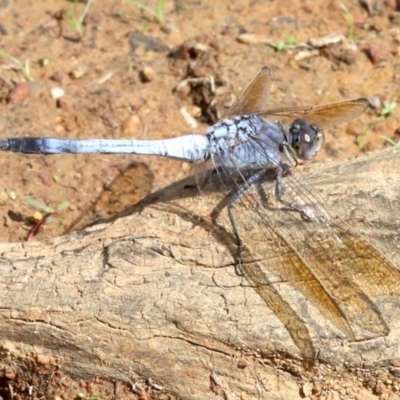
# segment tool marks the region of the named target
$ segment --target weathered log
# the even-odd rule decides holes
[[[293,359],[341,365],[370,366],[395,363],[400,351],[400,290],[393,283],[400,275],[395,267],[400,267],[400,149],[395,148],[356,157],[346,162],[298,167],[294,174],[297,182],[311,182],[314,193],[324,200],[335,224],[337,215],[368,240],[393,263],[388,269],[383,256],[376,277],[365,276],[365,288],[359,288],[380,324],[373,333],[353,328],[359,323],[344,312],[342,321],[326,310],[314,284],[302,291],[303,283],[269,276],[268,265],[275,261],[266,254],[255,262],[245,254],[243,260],[243,276],[236,275],[237,250],[225,208],[214,222],[210,215],[221,201],[221,194],[203,189],[207,193],[200,196],[191,179],[177,183],[156,193],[110,220],[99,222],[79,232],[40,242],[1,244],[1,308],[0,331],[3,351],[14,359],[34,354],[45,354],[75,377],[103,376],[107,378],[140,383],[149,378],[161,385],[165,393],[188,399],[216,398],[214,391],[239,394],[245,392],[251,397],[264,390],[260,382],[268,381],[269,398],[298,398],[299,390],[292,375],[281,378],[270,359]],[[238,206],[238,219],[244,236],[253,234],[244,230],[249,215]],[[249,239],[243,243],[250,252],[259,248]],[[291,216],[294,221],[309,225],[298,216]],[[367,242],[363,238],[360,253]],[[256,285],[263,279],[267,282],[261,286]],[[307,299],[308,289],[312,300]],[[250,232],[254,224],[249,223]]]

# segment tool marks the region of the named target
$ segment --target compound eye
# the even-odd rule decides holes
[[[305,159],[309,159],[313,157],[321,148],[324,140],[322,132],[318,130],[317,126],[310,124],[307,120],[301,119],[296,119],[293,123],[290,129],[292,136],[292,146],[296,151],[299,158]]]

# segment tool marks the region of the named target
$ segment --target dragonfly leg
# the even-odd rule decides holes
[[[278,201],[287,207],[291,210],[299,212],[303,217],[304,212],[303,208],[299,206],[285,200],[283,198],[284,191],[283,186],[283,176],[285,171],[283,167],[281,165],[277,170],[276,184],[275,189],[275,196]]]
[[[242,276],[244,275],[242,264],[242,259],[243,243],[241,239],[238,231],[233,213],[233,208],[238,199],[254,184],[263,178],[265,171],[261,171],[252,175],[245,183],[241,185],[231,198],[227,206],[228,215],[229,217],[239,254],[238,259],[238,263],[235,268],[237,275]]]

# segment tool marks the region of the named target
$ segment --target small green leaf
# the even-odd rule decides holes
[[[137,68],[135,64],[133,63],[129,63],[128,66],[128,72],[131,72],[137,70]]]
[[[291,34],[287,37],[286,42],[287,44],[291,46],[296,46],[298,44],[298,40],[296,38],[293,34]]]
[[[164,19],[164,6],[165,0],[157,0],[155,8],[152,8],[148,6],[141,2],[132,0],[125,0],[134,6],[144,10],[148,13],[155,17],[158,23],[162,23]]]
[[[349,40],[353,41],[355,38],[355,30],[354,17],[349,10],[345,4],[341,2],[337,3],[342,10],[344,14],[344,17],[348,25],[348,32],[347,36]]]
[[[286,45],[285,42],[282,41],[272,44],[272,47],[278,52],[282,51],[286,49]]]
[[[25,201],[27,204],[31,206],[39,209],[47,213],[52,213],[55,211],[53,207],[49,206],[42,202],[36,199],[30,198],[25,199]]]
[[[70,202],[66,200],[62,202],[58,205],[57,210],[57,211],[61,211],[65,210],[69,207],[70,203]]]
[[[383,102],[383,107],[380,113],[380,115],[384,116],[388,116],[394,113],[395,109],[396,111],[397,104],[394,100],[393,102]]]
[[[356,140],[357,146],[361,149],[363,149],[365,145],[366,141],[367,132],[365,131],[356,136]]]
[[[31,206],[39,209],[44,210],[47,206],[46,204],[38,200],[32,198],[28,198],[24,200],[27,204]]]

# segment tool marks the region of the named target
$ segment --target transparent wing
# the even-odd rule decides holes
[[[255,184],[240,198],[234,215],[239,234],[247,251],[243,267],[245,275],[255,287],[260,286],[271,285],[266,276],[274,276],[275,281],[288,283],[301,292],[306,300],[314,304],[325,317],[351,340],[388,335],[389,329],[374,301],[382,294],[389,295],[399,292],[400,273],[390,261],[364,238],[357,234],[343,221],[331,218],[312,194],[292,178],[287,176],[285,186],[287,194],[286,200],[303,207],[314,219],[306,222],[299,212],[292,211],[273,199],[274,182],[264,183],[258,189]],[[361,327],[361,334],[353,328]],[[268,190],[270,195],[261,195]]]
[[[269,97],[271,82],[271,76],[269,68],[263,67],[256,76],[242,93],[236,103],[231,106],[225,117],[226,118],[242,115],[247,115],[262,112],[267,109],[267,102]]]
[[[242,115],[258,114],[265,118],[279,120],[284,126],[288,126],[297,118],[305,119],[316,126],[321,130],[337,125],[348,122],[362,114],[370,105],[369,100],[365,98],[361,98],[347,101],[327,104],[318,106],[293,107],[269,109],[267,107],[269,98],[271,82],[271,75],[270,71],[267,67],[263,67],[240,96],[237,102],[231,107],[227,113],[226,118]]]
[[[360,98],[358,99],[322,105],[320,106],[298,107],[266,110],[265,112],[259,113],[262,117],[272,119],[277,119],[285,126],[290,125],[296,118],[304,119],[317,126],[321,130],[344,123],[349,122],[360,115],[367,110],[370,104],[367,98]]]

